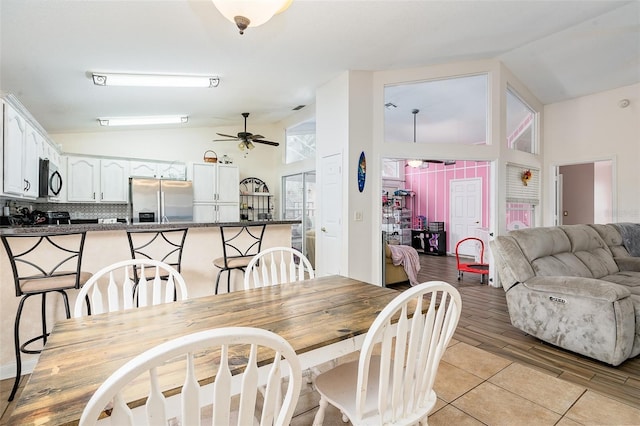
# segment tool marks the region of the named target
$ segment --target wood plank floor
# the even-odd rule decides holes
[[[460,292],[463,302],[462,314],[454,338],[505,358],[534,368],[565,380],[588,388],[634,407],[640,408],[640,355],[616,367],[564,350],[541,341],[511,326],[507,308],[505,294],[502,288],[495,288],[480,284],[480,275],[465,273],[461,281],[457,281],[456,259],[451,256],[442,256],[420,255],[421,269],[418,275],[419,281],[441,280],[454,285]],[[400,290],[408,288],[408,284],[396,284],[388,287]]]

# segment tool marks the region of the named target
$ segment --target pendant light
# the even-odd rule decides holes
[[[212,0],[213,4],[226,19],[236,24],[239,30],[240,34],[244,34],[244,30],[249,27],[255,27],[264,24],[276,14],[280,13],[287,9],[293,0]]]
[[[419,113],[419,109],[414,109],[412,110],[413,118],[413,142],[416,143],[416,122],[417,114]],[[410,167],[416,168],[421,166],[423,162],[422,160],[408,160],[407,163]]]

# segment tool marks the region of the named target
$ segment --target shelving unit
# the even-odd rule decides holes
[[[272,194],[270,194],[269,189],[265,182],[258,178],[252,177],[241,180],[240,185],[240,221],[256,221],[273,220],[273,207]]]
[[[412,241],[411,229],[412,227],[412,212],[413,192],[400,190],[390,194],[384,194],[382,197],[382,229],[385,233],[388,243],[392,244],[411,245]]]

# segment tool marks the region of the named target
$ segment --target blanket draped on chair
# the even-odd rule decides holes
[[[402,265],[407,275],[412,286],[418,284],[417,278],[417,274],[420,269],[419,253],[412,247],[404,245],[389,245],[392,261],[394,265]]]
[[[640,257],[640,224],[632,223],[618,223],[614,224],[618,229],[622,237],[623,244],[631,256]]]

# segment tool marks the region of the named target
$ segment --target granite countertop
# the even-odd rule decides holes
[[[226,226],[231,227],[237,226],[258,225],[264,224],[269,225],[289,225],[300,224],[301,220],[271,220],[269,221],[214,222],[210,223],[184,222],[164,223],[138,223],[132,224],[118,223],[98,224],[94,223],[86,224],[41,225],[10,227],[0,227],[0,235],[34,234],[43,233],[76,232],[88,231],[86,232],[103,231],[127,230],[164,229],[218,227]]]

